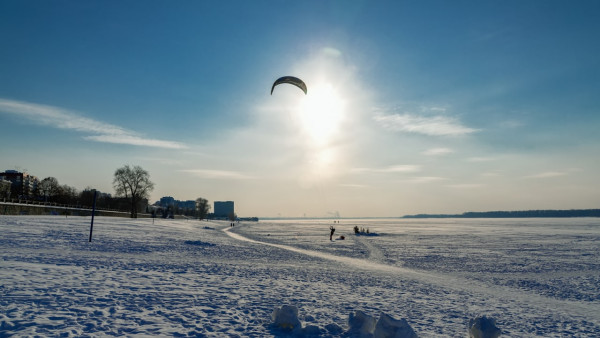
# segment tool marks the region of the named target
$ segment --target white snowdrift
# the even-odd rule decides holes
[[[301,322],[298,318],[298,310],[296,306],[285,305],[280,308],[275,309],[272,314],[273,325],[277,328],[288,331],[296,331],[302,328]]]
[[[416,338],[417,335],[412,328],[404,318],[397,320],[382,312],[378,320],[359,310],[352,314],[350,314],[348,323],[350,328],[347,332],[348,335],[353,337],[394,338]]]
[[[397,320],[382,312],[378,321],[373,317],[359,310],[349,315],[348,324],[349,328],[344,334],[345,336],[367,338],[417,338],[417,335],[412,328],[404,318]],[[324,330],[315,325],[308,325],[303,328],[301,322],[298,317],[298,308],[290,305],[285,305],[275,309],[272,314],[273,327],[284,332],[292,333],[296,336],[313,336],[323,334],[327,331],[334,335],[342,333],[342,328],[334,323],[328,324]]]
[[[479,316],[469,321],[469,329],[468,333],[470,338],[495,338],[500,337],[501,331],[496,325],[495,319],[484,316]]]
[[[0,336],[196,336],[263,337],[294,335],[309,337],[349,337],[354,329],[368,337],[410,334],[409,327],[421,337],[463,336],[476,322],[469,323],[478,313],[495,318],[504,335],[512,336],[600,336],[600,291],[597,286],[600,279],[600,225],[597,219],[541,220],[361,220],[338,225],[340,233],[350,234],[354,224],[376,228],[383,235],[374,237],[349,236],[343,241],[329,241],[329,225],[313,221],[243,223],[229,230],[239,237],[232,237],[222,231],[230,228],[228,223],[175,220],[161,220],[96,217],[93,242],[88,242],[90,221],[88,217],[18,216],[0,215]],[[285,310],[289,319],[277,319],[278,327],[272,313],[283,304],[294,304],[301,313]]]

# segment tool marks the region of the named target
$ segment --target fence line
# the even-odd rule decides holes
[[[24,203],[21,201],[14,202],[14,200],[6,203],[4,198],[0,203],[0,214],[10,214],[17,215],[25,213],[27,214],[31,211],[37,214],[37,212],[32,210],[38,210],[38,212],[47,212],[52,213],[52,211],[59,212],[64,209],[65,214],[69,211],[75,213],[81,213],[91,215],[93,208],[80,206],[64,205],[56,203],[44,202],[26,201],[30,203]],[[100,209],[96,208],[95,215],[109,216],[130,217],[130,211],[123,211],[108,209]],[[138,213],[138,218],[150,218],[152,214],[144,213]]]
[[[91,211],[92,207],[91,206],[73,205],[62,204],[51,202],[46,202],[36,201],[17,199],[8,199],[4,198],[0,201],[0,205],[9,205],[20,206],[24,205],[27,206],[56,208],[59,209],[73,209]],[[125,211],[121,210],[105,208],[98,208],[97,206],[96,210],[104,211],[109,212],[122,212],[127,213],[130,211]]]

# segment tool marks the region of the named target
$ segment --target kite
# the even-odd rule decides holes
[[[296,77],[290,76],[283,76],[285,77],[281,77],[274,82],[271,91],[271,96],[272,94],[274,89],[277,85],[285,83],[291,84],[296,86],[302,90],[306,95],[307,93],[307,88],[305,83],[300,79]]]

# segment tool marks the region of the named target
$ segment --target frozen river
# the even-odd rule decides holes
[[[468,320],[482,314],[494,317],[505,336],[598,336],[600,331],[600,220],[595,218],[555,219],[417,219],[321,220],[244,222],[232,228],[229,223],[170,220],[135,220],[105,217],[96,218],[93,243],[87,243],[90,219],[85,217],[33,216],[0,216],[0,333],[8,335],[124,335],[275,336],[283,334],[271,326],[270,315],[274,308],[287,304],[297,306],[302,324],[317,326],[321,336],[344,336],[350,312],[361,310],[375,318],[382,312],[397,318],[405,318],[419,336],[465,336]],[[353,226],[369,230],[370,235],[354,236]],[[330,225],[336,228],[333,241],[329,240]]]

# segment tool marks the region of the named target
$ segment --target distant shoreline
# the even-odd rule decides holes
[[[568,210],[535,210],[513,211],[497,211],[475,212],[465,212],[461,214],[422,214],[398,216],[378,217],[260,217],[260,220],[327,220],[350,219],[402,219],[425,218],[559,218],[582,217],[600,217],[600,209],[572,209]]]
[[[537,210],[515,211],[498,211],[476,212],[467,212],[460,214],[429,214],[407,215],[401,218],[557,218],[580,217],[600,217],[600,209],[573,209],[571,210]]]

